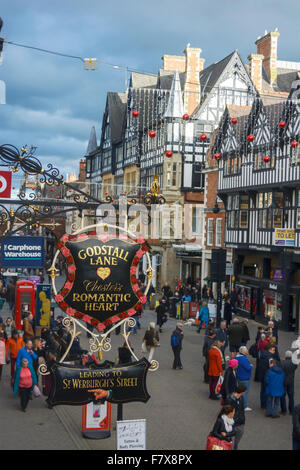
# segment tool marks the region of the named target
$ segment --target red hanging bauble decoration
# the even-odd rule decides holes
[[[186,121],[189,120],[189,115],[188,114],[184,114],[182,117],[182,119]]]
[[[247,138],[248,142],[253,142],[254,140],[254,136],[252,135],[248,135]]]
[[[207,138],[206,134],[201,134],[200,136],[200,140],[203,142],[207,140]]]
[[[270,157],[267,155],[263,157],[264,164],[265,163],[269,163],[270,161]]]
[[[231,123],[235,125],[236,123],[237,125],[237,118],[232,118],[231,121]]]
[[[166,157],[170,158],[171,156],[172,158],[173,152],[171,151],[166,151],[165,153]]]
[[[296,148],[298,146],[298,142],[295,140],[294,139],[291,143],[292,148]]]
[[[214,156],[215,159],[218,160],[221,158],[221,154],[219,153],[215,153]]]
[[[282,128],[284,128],[286,124],[285,121],[280,121],[279,123],[279,127]]]
[[[139,111],[137,110],[133,110],[132,112],[132,116],[135,118],[137,118],[139,115]]]
[[[149,136],[150,138],[154,138],[156,136],[156,132],[154,130],[150,130],[149,132]]]

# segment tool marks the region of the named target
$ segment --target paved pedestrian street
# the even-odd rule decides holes
[[[220,408],[220,402],[208,399],[208,385],[203,383],[202,350],[204,331],[199,335],[194,326],[184,326],[184,336],[182,356],[183,370],[172,370],[173,355],[170,344],[170,336],[176,324],[175,319],[169,319],[160,335],[160,347],[156,349],[154,359],[159,360],[159,370],[148,373],[147,386],[151,399],[146,403],[123,404],[123,419],[147,419],[147,450],[181,450],[186,449],[201,450],[205,449],[207,435],[211,431]],[[29,403],[26,413],[21,413],[18,398],[13,398],[9,382],[10,365],[6,365],[4,369],[0,387],[1,431],[0,449],[15,450],[21,449],[42,450],[46,449],[53,450],[116,450],[116,432],[115,427],[117,406],[112,404],[112,433],[110,438],[102,440],[94,440],[83,438],[81,433],[82,419],[82,406],[57,406],[50,410],[45,406],[45,397],[35,398]],[[248,404],[254,411],[246,413],[245,432],[239,446],[239,450],[291,450],[292,419],[288,414],[276,420],[267,419],[259,405],[260,384],[251,381]],[[146,311],[141,319],[141,329],[137,331],[137,335],[130,334],[130,340],[136,354],[140,358],[144,356],[141,350],[142,337],[149,322],[157,320],[154,312]],[[279,331],[279,350],[281,358],[296,336],[292,333]],[[122,337],[111,333],[112,349],[103,358],[115,361],[117,355],[117,349],[122,343]],[[295,376],[295,404],[300,403],[299,376],[299,369]],[[255,338],[257,327],[255,322],[249,320],[250,340],[249,347]],[[85,332],[81,332],[80,341],[82,347],[88,347],[88,342]],[[2,313],[4,320],[9,311],[4,309]],[[254,364],[254,358],[249,360]]]

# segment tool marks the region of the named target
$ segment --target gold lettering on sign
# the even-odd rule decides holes
[[[101,247],[99,246],[89,247],[79,250],[78,255],[79,259],[84,260],[89,259],[90,265],[113,266],[117,266],[117,261],[118,259],[123,261],[128,262],[129,251],[108,245],[104,245]]]

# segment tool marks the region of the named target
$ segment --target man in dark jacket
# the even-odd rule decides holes
[[[293,416],[293,431],[292,435],[293,441],[293,450],[300,450],[300,404],[299,404],[294,407]]]
[[[182,369],[183,367],[181,361],[180,355],[182,348],[182,341],[184,336],[183,331],[183,327],[182,323],[178,322],[176,326],[176,328],[173,332],[171,338],[171,343],[172,349],[174,354],[173,369]]]
[[[242,340],[242,345],[247,346],[247,342],[250,340],[250,336],[248,326],[248,319],[243,319],[241,323],[244,329],[244,334]]]
[[[225,358],[225,350],[228,345],[228,336],[226,330],[226,321],[222,321],[220,324],[220,329],[219,327],[216,331],[216,340],[223,341],[225,341],[225,343],[223,347],[221,349],[223,354],[224,360]]]
[[[269,369],[269,361],[274,358],[275,358],[275,348],[274,346],[268,345],[265,350],[262,351],[259,361],[258,365],[257,374],[257,378],[260,383],[261,381],[260,400],[261,408],[266,410],[267,404],[267,397],[266,390],[265,377]]]
[[[162,326],[165,321],[167,309],[166,300],[164,299],[163,298],[160,302],[160,303],[156,309],[157,317],[157,323],[159,327],[159,332],[162,332]]]
[[[229,348],[231,353],[231,357],[234,358],[237,352],[239,352],[239,349],[242,343],[244,336],[244,328],[237,318],[234,318],[231,325],[229,326],[227,331],[229,343]]]
[[[281,361],[281,366],[285,374],[284,394],[281,398],[281,412],[284,416],[287,412],[286,399],[286,394],[288,395],[289,405],[289,412],[290,416],[293,412],[294,406],[294,378],[297,367],[292,361],[292,351],[286,351],[285,356],[285,360]]]
[[[228,328],[232,319],[232,306],[230,302],[230,300],[226,300],[224,304],[224,320],[226,321],[226,325]]]
[[[233,312],[235,313],[237,297],[237,295],[236,291],[234,287],[232,287],[230,295],[230,300],[232,311]]]
[[[236,391],[231,394],[225,401],[225,405],[231,405],[234,407],[235,411],[234,419],[235,427],[236,434],[235,434],[233,446],[233,450],[238,450],[238,445],[243,435],[244,431],[245,419],[244,402],[243,398],[245,394],[247,389],[244,384],[239,384],[236,389]]]

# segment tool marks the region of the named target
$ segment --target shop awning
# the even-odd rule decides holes
[[[202,245],[190,243],[191,244],[185,244],[177,245],[173,244],[172,246],[173,248],[176,252],[176,256],[181,257],[198,257],[202,256]]]

